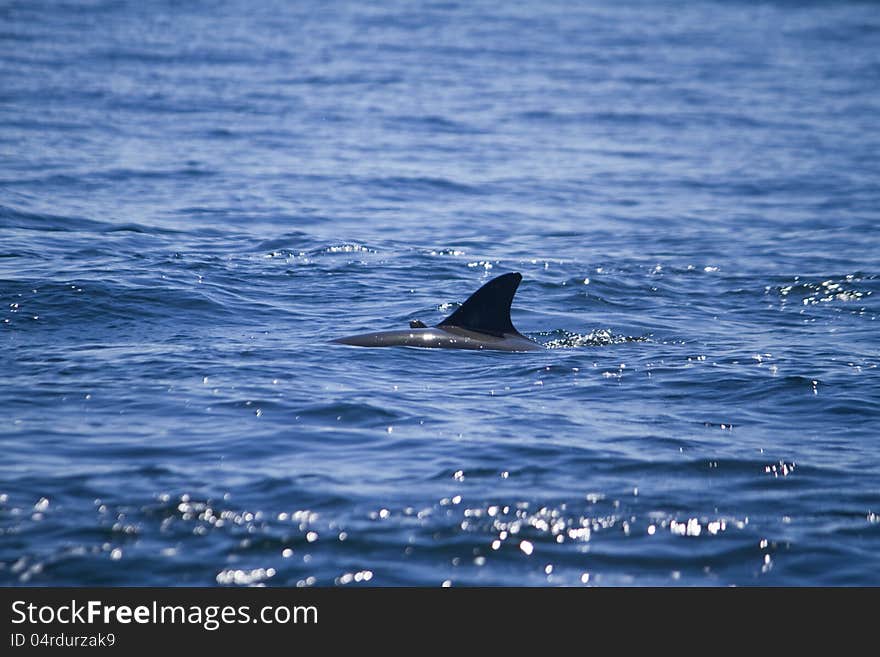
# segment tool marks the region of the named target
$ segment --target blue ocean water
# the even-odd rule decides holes
[[[875,4],[762,2],[416,3],[20,1],[0,5],[0,582],[9,585],[880,585],[880,227],[880,15]],[[355,348],[327,343],[333,336],[439,321],[489,278],[512,270],[525,276],[512,311],[517,328],[550,348],[534,353]]]

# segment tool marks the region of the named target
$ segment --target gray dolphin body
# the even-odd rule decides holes
[[[520,273],[508,273],[492,279],[475,292],[452,314],[434,327],[427,327],[418,322],[412,323],[416,328],[376,332],[333,339],[334,343],[366,347],[408,346],[426,348],[515,351],[527,351],[542,350],[542,346],[519,333],[513,325],[510,316],[512,301],[522,277]]]

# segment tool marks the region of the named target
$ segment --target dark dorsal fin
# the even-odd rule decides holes
[[[510,313],[512,301],[522,277],[521,273],[509,273],[497,277],[488,282],[475,292],[453,313],[436,326],[441,327],[458,327],[478,332],[499,336],[505,333],[519,335],[511,321]]]

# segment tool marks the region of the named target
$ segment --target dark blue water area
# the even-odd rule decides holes
[[[26,2],[0,4],[0,585],[572,585],[880,585],[880,12],[874,3],[715,2],[461,3],[115,2]],[[438,322],[489,278],[513,270],[524,276],[512,309],[515,326],[548,349],[527,353],[353,347],[328,343],[340,335]]]

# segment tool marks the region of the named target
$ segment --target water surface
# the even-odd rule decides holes
[[[868,3],[423,3],[228,2],[10,2],[0,9],[0,464],[0,583],[19,585],[880,585],[880,375],[878,371],[880,14]],[[326,343],[337,335],[402,327],[412,318],[435,324],[490,277],[512,270],[525,276],[512,311],[516,326],[549,349],[521,354],[346,347]]]

